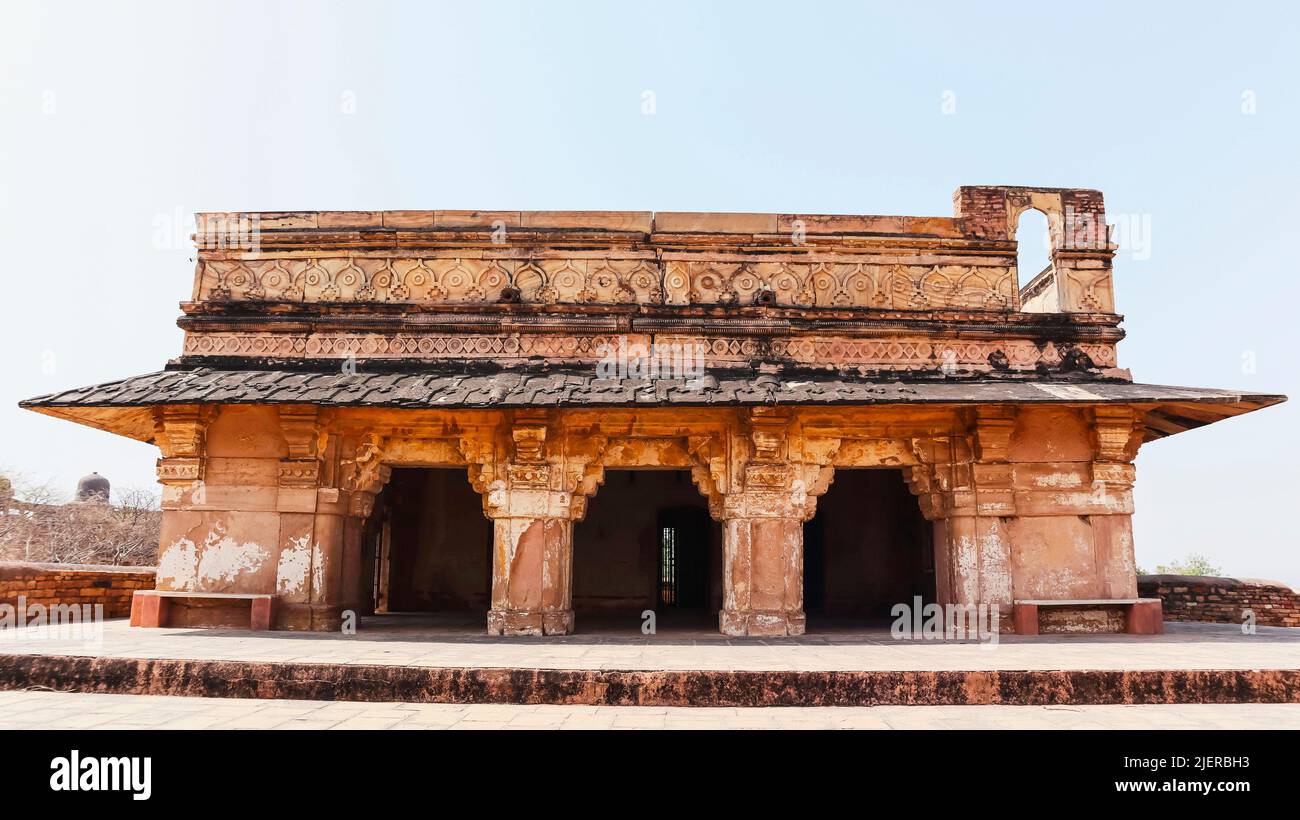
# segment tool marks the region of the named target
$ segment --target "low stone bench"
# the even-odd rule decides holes
[[[276,596],[271,594],[213,593],[152,590],[139,590],[134,593],[131,610],[130,625],[141,627],[168,627],[174,602],[216,605],[231,603],[247,602],[250,614],[249,625],[250,630],[271,630],[275,622]]]
[[[1013,606],[1013,622],[1016,635],[1039,635],[1039,609],[1044,608],[1080,608],[1119,607],[1125,610],[1125,633],[1130,634],[1163,634],[1163,617],[1161,600],[1157,598],[1134,598],[1130,599],[1016,600]]]

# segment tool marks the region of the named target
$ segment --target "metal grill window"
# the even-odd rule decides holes
[[[667,606],[674,606],[678,603],[679,597],[676,548],[677,542],[675,529],[671,527],[665,527],[661,529],[660,546],[660,572],[659,599],[661,604]]]

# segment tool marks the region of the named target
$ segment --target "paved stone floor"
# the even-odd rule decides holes
[[[649,670],[783,670],[838,671],[1148,669],[1300,669],[1300,628],[1262,627],[1252,636],[1229,624],[1168,623],[1163,636],[1099,635],[1004,637],[995,645],[961,642],[892,640],[887,625],[857,628],[832,625],[804,637],[777,639],[728,639],[705,623],[662,629],[655,635],[641,635],[638,623],[606,622],[589,625],[573,636],[501,638],[482,634],[482,620],[395,615],[363,618],[355,635],[281,632],[253,633],[244,630],[132,629],[124,619],[105,622],[100,645],[81,641],[21,639],[18,629],[0,633],[0,654],[12,653],[345,664],[384,664],[447,667]]]
[[[267,700],[12,691],[0,693],[0,730],[40,728],[89,729],[298,729],[701,729],[1164,729],[1219,728],[1263,729],[1300,728],[1300,704],[1164,705],[1134,706],[949,706],[766,708],[463,705]]]

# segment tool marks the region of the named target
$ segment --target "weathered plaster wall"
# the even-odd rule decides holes
[[[159,589],[200,593],[273,593],[279,596],[277,623],[281,628],[334,629],[342,611],[364,599],[359,569],[366,502],[374,497],[363,492],[377,481],[381,467],[358,438],[325,434],[315,408],[228,405],[215,407],[169,407],[158,411],[159,479],[163,486],[163,516],[157,584]],[[186,612],[197,602],[175,601],[176,622],[239,621],[243,615],[206,603],[211,612]]]
[[[287,449],[273,408],[230,407],[217,414],[206,430],[203,481],[182,498],[164,498],[169,511],[164,516],[160,546],[158,588],[181,591],[270,593],[280,591],[277,579],[282,549],[292,547],[281,542],[281,518],[278,508],[278,466]],[[175,509],[179,501],[186,509]]]

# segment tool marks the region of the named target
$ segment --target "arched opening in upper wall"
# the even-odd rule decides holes
[[[1020,288],[1022,310],[1029,312],[1053,312],[1060,311],[1052,268],[1052,245],[1048,217],[1039,209],[1031,208],[1021,213],[1016,229],[1017,257],[1017,282]]]

